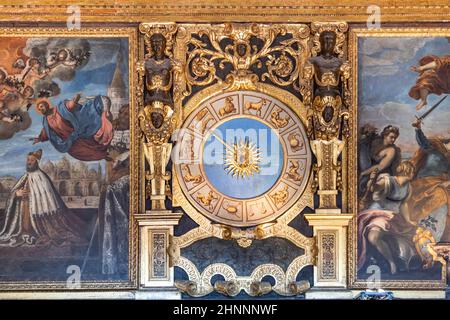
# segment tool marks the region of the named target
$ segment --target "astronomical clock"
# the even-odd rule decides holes
[[[179,145],[180,158],[175,166],[177,178],[184,196],[195,209],[202,213],[205,217],[215,222],[238,227],[249,227],[274,220],[291,208],[304,192],[310,175],[311,161],[311,152],[301,116],[301,104],[289,106],[268,94],[252,91],[233,91],[214,96],[204,102],[190,113],[181,128],[182,136]]]

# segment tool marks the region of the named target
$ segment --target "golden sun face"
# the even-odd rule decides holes
[[[225,157],[225,171],[230,175],[237,178],[246,178],[252,176],[256,173],[260,173],[260,153],[255,143],[251,143],[247,138],[245,141],[240,140],[240,141],[233,144],[231,148],[227,148],[227,151]]]

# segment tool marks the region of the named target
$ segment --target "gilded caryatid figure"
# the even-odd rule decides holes
[[[342,48],[345,38],[344,33],[347,29],[347,23],[312,23],[312,30],[314,34],[313,42],[312,57],[308,59],[307,63],[304,69],[304,77],[309,83],[310,93],[307,97],[313,97],[305,104],[309,107],[308,114],[308,134],[311,140],[311,146],[317,160],[315,167],[315,177],[313,185],[320,198],[319,211],[334,213],[340,212],[336,204],[336,197],[341,186],[340,164],[339,157],[344,147],[345,139],[348,134],[348,128],[347,121],[349,117],[348,109],[350,96],[348,88],[348,80],[350,76],[350,65],[343,59],[344,53]]]
[[[173,97],[179,96],[174,87],[174,82],[180,74],[180,68],[173,58],[172,48],[174,35],[177,29],[175,24],[159,25],[141,24],[139,29],[144,35],[146,50],[144,60],[139,62],[137,69],[139,75],[138,82],[138,101],[140,108],[138,117],[139,125],[143,138],[143,149],[148,168],[145,175],[146,183],[146,195],[151,201],[151,210],[165,210],[165,198],[170,195],[169,181],[171,177],[171,172],[166,170],[172,150],[172,144],[169,140],[176,125],[176,109]]]

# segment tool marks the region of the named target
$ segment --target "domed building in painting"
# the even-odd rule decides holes
[[[42,170],[48,174],[56,188],[65,201],[67,203],[73,201],[81,202],[86,206],[90,203],[97,203],[99,198],[101,185],[103,181],[102,174],[102,169],[99,163],[97,169],[91,168],[90,169],[86,163],[79,161],[71,161],[66,157],[64,157],[57,162],[48,161],[42,165]]]

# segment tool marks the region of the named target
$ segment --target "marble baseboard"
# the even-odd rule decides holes
[[[176,288],[168,287],[154,287],[156,288],[146,289],[142,289],[138,291],[137,290],[134,294],[136,300],[179,300],[181,299],[181,295],[180,291]]]
[[[348,299],[353,299],[353,295],[352,291],[345,288],[317,287],[313,287],[305,293],[305,298],[308,299],[313,299],[332,300],[337,299],[335,300]]]

